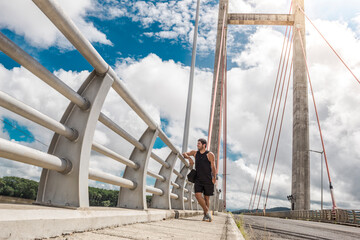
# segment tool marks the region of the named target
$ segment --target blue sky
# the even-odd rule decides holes
[[[181,149],[192,42],[195,7],[195,1],[186,0],[166,1],[137,1],[58,0],[61,5],[102,56],[115,70],[128,88],[166,133],[177,147]],[[230,26],[228,36],[228,75],[229,83],[228,156],[229,160],[228,199],[231,208],[241,208],[246,206],[257,166],[271,94],[282,44],[285,27],[240,27]],[[314,86],[329,153],[329,160],[336,184],[339,201],[350,202],[354,206],[360,202],[360,195],[354,189],[357,185],[356,178],[349,179],[343,176],[355,176],[359,169],[355,164],[360,154],[349,147],[359,145],[360,116],[356,110],[359,103],[357,88],[350,76],[311,26],[307,24],[307,44],[310,69],[314,77]],[[92,68],[29,0],[0,1],[0,31],[17,44],[76,91]],[[217,18],[217,0],[202,0],[201,5],[198,48],[190,139],[190,148],[195,148],[196,139],[207,135]],[[357,0],[333,0],[331,4],[324,0],[313,1],[305,0],[309,15],[343,57],[351,66],[356,74],[360,74],[359,59],[356,53],[360,51],[360,9]],[[56,109],[65,109],[68,103],[31,74],[0,51],[0,89],[5,92],[56,119],[60,119],[62,112]],[[0,117],[17,128],[1,123],[1,136],[46,151],[42,143],[49,144],[53,134],[43,128],[30,123],[15,115],[0,109]],[[272,191],[275,200],[289,195],[291,163],[291,110],[291,101],[287,107],[285,124],[281,141]],[[111,94],[103,110],[112,114],[113,119],[123,124],[135,137],[140,137],[145,127]],[[266,12],[287,13],[290,4],[288,0],[271,1],[265,0],[250,1],[244,0],[233,0],[230,5],[233,12]],[[131,149],[99,125],[95,134],[95,139],[112,149],[118,149],[121,154],[129,154]],[[38,179],[41,170],[30,171],[25,165],[15,165],[0,172],[0,176],[6,173]],[[124,169],[95,154],[92,165],[113,174]],[[320,148],[314,115],[310,114],[310,130],[311,148],[316,149]],[[319,197],[319,187],[316,170],[312,174],[312,193],[315,208]],[[159,138],[155,144],[156,154],[166,157],[167,151]],[[318,163],[313,159],[311,169],[319,169]],[[8,166],[9,162],[2,160],[0,166]],[[342,165],[337,160],[347,156]],[[148,177],[148,184],[152,184],[154,180]],[[25,7],[19,9],[15,6],[20,4]],[[151,164],[155,171],[159,167]],[[110,165],[107,169],[103,161]],[[286,197],[282,204],[287,205]]]

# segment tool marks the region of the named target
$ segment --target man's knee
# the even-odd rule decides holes
[[[202,195],[202,193],[198,192],[199,193],[195,193],[195,195],[196,199],[200,199],[203,198]]]

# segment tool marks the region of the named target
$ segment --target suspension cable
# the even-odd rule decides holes
[[[277,74],[275,83],[273,93],[270,107],[267,121],[266,128],[263,140],[261,151],[258,164],[256,175],[253,186],[250,200],[248,209],[250,212],[250,207],[251,205],[255,187],[257,181],[259,169],[261,161],[265,143],[266,138],[268,130],[269,124],[273,106],[275,94],[277,89],[279,76],[280,71],[283,58],[283,55],[286,41],[287,37],[288,27],[287,25],[284,37],[282,49]]]
[[[311,24],[316,30],[325,41],[327,44],[335,54],[345,66],[350,72],[359,84],[360,84],[360,81],[353,72],[350,68],[341,57],[328,41],[315,25],[311,20],[306,14],[304,10],[298,5],[299,8],[304,15],[309,21]]]
[[[284,48],[286,39],[288,39],[287,34],[289,25],[288,27],[287,25],[286,30],[284,37],[283,45],[281,53],[276,80],[275,86],[274,88],[273,95],[269,112],[266,128],[262,146],[261,152],[257,169],[256,175],[253,186],[250,200],[249,205],[249,212],[252,201],[254,206],[256,196],[257,194],[258,186],[259,180],[260,182],[261,174],[264,160],[264,156],[262,161],[261,161],[263,154],[263,152],[265,141],[268,131],[269,122],[272,111],[274,97],[277,89],[277,86],[279,74],[283,57]],[[289,10],[289,14],[291,13],[293,4],[293,0],[291,0],[290,8]],[[260,164],[261,162],[261,167],[259,179],[258,181],[258,175]],[[255,186],[256,185],[257,185],[255,193],[254,201],[253,198]],[[280,86],[280,81],[279,83],[279,88]],[[278,100],[276,99],[275,103]],[[286,55],[284,58],[285,59]],[[274,109],[275,111],[275,106]],[[270,135],[270,130],[269,133]],[[252,208],[253,210],[253,205]]]
[[[264,206],[264,212],[265,212],[269,195],[270,188],[271,186],[274,169],[277,157],[278,148],[281,134],[282,130],[283,122],[285,111],[287,100],[287,99],[289,88],[291,78],[293,63],[293,59],[291,63],[289,77],[287,85],[286,94],[284,100],[283,110],[282,113],[280,126],[278,136],[275,153],[274,156],[273,164],[270,178],[268,187],[267,192],[266,198]]]
[[[323,137],[320,122],[317,109],[316,103],[315,99],[312,85],[310,75],[307,61],[304,47],[303,42],[301,36],[300,29],[298,29],[298,32],[302,48],[303,54],[305,60],[307,73],[310,87],[313,101],[319,130],[322,146],[324,154],[325,162],[327,170],[328,177],[330,190],[333,205],[333,209],[335,209],[337,208],[333,191],[333,188],[331,179],[329,169],[326,152]]]
[[[286,81],[287,70],[288,70],[290,56],[293,42],[294,36],[296,34],[292,34],[292,37],[290,43],[289,51],[287,57],[286,65],[284,74],[284,78],[282,82],[282,86],[278,107],[277,105],[277,110],[275,122],[271,140],[270,147],[268,152],[268,156],[264,173],[261,189],[259,193],[259,198],[257,206],[257,210],[259,208],[260,198],[261,200],[262,192],[267,172],[268,165],[271,154],[273,143],[274,137],[275,135],[278,118],[283,94],[284,90],[284,86]]]
[[[291,34],[291,31],[289,31],[289,33],[287,37],[287,41],[285,51],[284,62],[283,60],[282,65],[280,73],[279,84],[277,90],[274,107],[272,113],[270,124],[269,133],[268,131],[265,147],[265,151],[263,155],[261,165],[259,177],[257,181],[256,191],[255,192],[255,196],[253,200],[252,209],[253,209],[255,204],[257,193],[259,186],[260,181],[262,174],[265,158],[269,144],[270,134],[272,132],[273,122],[274,122],[275,110],[277,107],[278,100],[280,88],[282,82],[285,64],[288,51],[290,34]]]
[[[225,61],[226,53],[226,49],[224,46],[224,49],[222,59],[223,61],[221,75],[221,85],[220,104],[220,114],[219,119],[218,138],[217,158],[216,167],[216,174],[218,174],[219,168],[220,153],[221,139],[222,120],[223,114],[222,116],[223,106],[223,102],[224,76],[227,73],[223,72],[225,71]]]
[[[226,162],[227,158],[227,152],[226,154],[227,148],[227,54],[225,54],[225,62],[224,60],[225,68],[224,87],[224,104],[223,115],[224,120],[223,129],[223,173],[223,199],[224,203],[223,203],[225,210],[226,208],[226,186],[227,170],[227,166]]]

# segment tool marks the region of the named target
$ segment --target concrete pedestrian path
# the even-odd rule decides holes
[[[203,213],[197,210],[192,211],[188,210],[167,210],[155,209],[141,210],[118,208],[94,207],[83,209],[70,209],[50,207],[36,205],[18,204],[0,204],[0,240],[5,239],[9,240],[16,239],[44,239],[48,238],[67,239],[155,239],[243,239],[231,215],[224,213],[216,213],[213,222],[202,222]]]
[[[213,222],[206,222],[202,221],[202,216],[198,216],[186,218],[172,219],[153,222],[132,224],[113,228],[109,228],[81,233],[76,233],[59,237],[54,239],[61,240],[81,240],[110,239],[108,240],[117,239],[134,239],[138,240],[149,239],[195,239],[217,240],[222,239],[243,239],[243,238],[234,221],[229,214],[221,213],[217,213],[213,218]]]

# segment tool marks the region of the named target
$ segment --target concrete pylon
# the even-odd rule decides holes
[[[294,57],[293,70],[293,138],[292,161],[292,210],[310,210],[310,171],[309,148],[309,123],[308,100],[308,87],[306,71],[306,63],[304,59],[300,38],[301,37],[304,44],[305,51],[306,53],[305,28],[305,17],[299,8],[299,6],[304,10],[304,0],[294,0],[293,10],[294,20],[294,44],[293,53]],[[300,30],[300,35],[298,34],[298,30]]]
[[[219,3],[218,24],[217,31],[216,47],[213,79],[212,95],[211,104],[213,100],[215,88],[215,83],[217,76],[218,78],[217,92],[215,98],[215,108],[212,129],[211,143],[209,147],[210,151],[214,153],[215,157],[215,166],[217,166],[218,153],[219,145],[219,128],[221,128],[221,123],[220,119],[221,111],[220,107],[221,103],[222,81],[221,75],[224,64],[223,57],[220,58],[220,67],[218,72],[218,68],[219,54],[223,55],[226,48],[227,24],[228,4],[228,0],[220,0]],[[214,196],[210,197],[210,210],[218,210],[214,208],[216,203],[217,194],[216,185],[214,191]],[[225,17],[225,26],[223,47],[221,51],[220,50],[221,46],[221,42],[223,22],[225,12],[226,12]],[[211,117],[211,110],[210,112],[210,119]]]
[[[305,16],[298,7],[304,8],[304,0],[294,0],[292,6],[293,10],[292,14],[254,14],[228,13],[228,0],[220,0],[219,5],[218,27],[217,36],[215,58],[213,87],[212,91],[214,94],[215,78],[222,72],[217,70],[220,48],[221,33],[224,11],[226,11],[225,34],[225,40],[224,49],[226,49],[226,45],[227,25],[286,25],[294,27],[294,33],[293,56],[294,60],[293,65],[293,125],[292,172],[292,209],[297,210],[306,210],[310,209],[310,171],[309,148],[309,124],[308,101],[308,87],[306,69],[306,63],[303,54],[300,38],[301,37],[306,48],[305,33]],[[215,111],[213,123],[210,149],[215,155],[216,160],[219,146],[218,141],[219,137],[220,117],[220,112],[221,84],[223,79],[219,76],[215,106]],[[211,198],[211,205],[215,204],[214,198]],[[220,63],[220,69],[222,69],[223,63]],[[298,33],[298,28],[300,31],[300,37]]]

